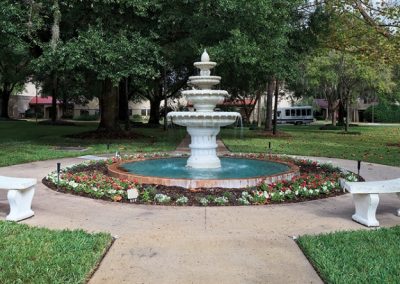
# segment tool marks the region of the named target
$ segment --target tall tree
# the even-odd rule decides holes
[[[8,109],[10,96],[18,85],[22,86],[28,79],[31,71],[31,67],[30,63],[32,58],[30,51],[30,34],[35,32],[37,22],[30,15],[29,5],[25,3],[17,3],[13,1],[0,0],[0,59],[0,97],[1,107],[0,112],[2,118],[9,118]]]

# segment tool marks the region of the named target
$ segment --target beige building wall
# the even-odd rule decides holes
[[[88,114],[89,115],[95,115],[99,114],[100,111],[99,102],[98,98],[94,98],[94,99],[90,101],[85,105],[81,105],[75,104],[74,107],[73,113],[73,117],[76,118],[82,115]],[[149,117],[150,113],[150,104],[148,101],[138,102],[140,103],[129,102],[129,104],[130,116],[139,115],[145,119]]]

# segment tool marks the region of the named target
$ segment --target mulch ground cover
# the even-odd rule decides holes
[[[181,197],[187,197],[187,202],[183,205],[188,206],[194,206],[205,205],[210,206],[227,205],[233,206],[238,205],[245,205],[240,200],[244,192],[262,192],[261,187],[234,189],[218,188],[206,188],[188,189],[180,187],[159,185],[142,184],[137,186],[139,190],[139,198],[132,203],[139,204],[168,205],[182,205],[175,202]],[[306,196],[295,196],[295,198],[280,200],[275,200],[269,197],[258,204],[286,203],[294,203],[331,197],[344,194],[344,192],[338,185],[337,187],[323,194]],[[299,166],[300,170],[300,175],[322,176],[326,176],[330,174],[337,174],[337,168],[322,167],[315,163],[304,163]],[[68,170],[70,174],[99,174],[108,175],[107,163],[95,163],[93,164],[81,165]],[[69,188],[63,186],[59,186],[55,183],[44,177],[43,183],[48,187],[56,191],[94,198],[90,194],[80,191],[74,191]],[[162,194],[168,196],[172,201],[165,203],[156,202],[154,198],[157,194]],[[224,197],[227,202],[222,204],[215,202],[215,198],[221,198]],[[126,198],[121,198],[113,201],[126,202],[131,202]],[[96,198],[110,201],[110,197],[96,197]],[[363,181],[362,177],[358,176],[358,180]],[[204,205],[204,200],[209,201]],[[256,202],[251,204],[257,204]]]

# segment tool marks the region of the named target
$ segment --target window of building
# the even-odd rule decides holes
[[[281,113],[281,111],[277,111],[277,116],[280,117]]]
[[[291,116],[296,116],[296,110],[295,109],[291,109]]]
[[[144,116],[149,116],[150,114],[150,109],[141,109],[141,115]]]
[[[81,109],[80,112],[81,117],[82,116],[89,115],[89,110]]]
[[[306,116],[306,109],[302,109],[302,116]]]
[[[296,111],[296,116],[301,116],[301,111],[302,110],[298,109]]]
[[[290,116],[290,111],[288,108],[286,111],[285,109],[285,114],[286,116]]]
[[[307,109],[307,116],[311,116],[311,109]]]

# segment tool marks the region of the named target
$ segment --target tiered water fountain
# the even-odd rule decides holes
[[[272,182],[284,179],[288,180],[299,173],[298,168],[293,165],[261,159],[250,159],[233,155],[221,158],[217,157],[217,148],[216,137],[222,126],[233,124],[241,115],[236,112],[224,112],[214,111],[217,104],[222,103],[228,92],[211,88],[219,84],[221,77],[211,75],[211,69],[216,66],[216,62],[211,62],[208,54],[205,50],[201,57],[201,62],[195,62],[194,66],[200,69],[200,75],[189,77],[188,84],[194,89],[181,92],[193,105],[196,111],[186,112],[170,112],[168,116],[175,124],[186,126],[191,138],[190,148],[192,152],[187,160],[183,157],[153,158],[144,159],[138,158],[129,162],[123,162],[111,165],[108,169],[111,176],[133,180],[143,184],[158,184],[168,186],[177,186],[191,189],[196,188],[242,188],[255,186],[261,182],[267,181]]]
[[[217,104],[223,102],[229,92],[222,90],[213,90],[212,87],[220,83],[221,77],[217,76],[211,76],[211,69],[218,65],[214,62],[211,62],[209,56],[205,50],[201,57],[201,62],[195,62],[194,66],[200,70],[200,75],[189,77],[188,85],[195,89],[182,91],[182,93],[193,105],[196,111],[188,112],[172,112],[168,113],[168,118],[172,119],[173,123],[187,127],[188,132],[191,137],[191,143],[189,146],[191,150],[191,154],[187,162],[187,167],[200,169],[203,168],[221,168],[221,162],[217,155],[216,149],[217,149],[216,137],[220,131],[220,127],[232,124],[240,117],[240,113],[234,112],[215,112],[214,110]]]

